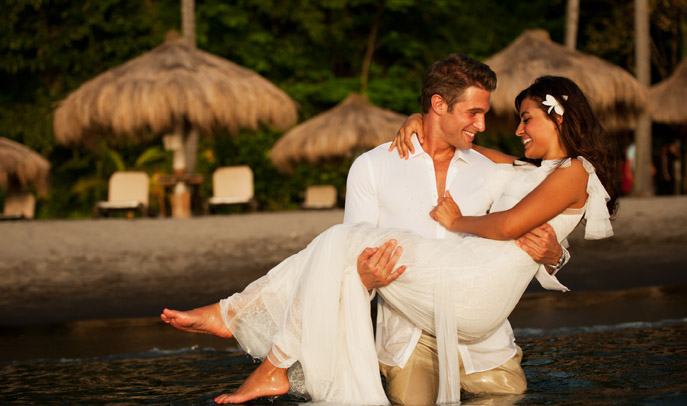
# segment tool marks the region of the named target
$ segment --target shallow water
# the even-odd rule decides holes
[[[561,328],[552,330],[516,329],[516,335],[525,355],[522,364],[530,386],[524,396],[480,396],[464,397],[463,404],[474,405],[504,404],[533,405],[555,404],[559,405],[594,404],[670,405],[687,404],[687,318],[651,323],[631,323],[608,326]],[[256,365],[249,357],[232,347],[219,349],[194,347],[175,350],[151,350],[138,353],[76,358],[47,358],[0,362],[0,404],[213,404],[212,398],[223,392],[235,390]],[[274,402],[282,405],[298,403],[298,399],[286,397]]]

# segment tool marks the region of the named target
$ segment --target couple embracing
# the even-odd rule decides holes
[[[577,84],[562,77],[540,77],[514,100],[521,121],[515,133],[523,142],[526,159],[522,160],[471,144],[476,134],[484,130],[491,91],[496,87],[496,76],[487,65],[455,53],[432,65],[422,81],[422,116],[411,116],[391,145],[385,144],[359,157],[349,171],[344,224],[332,227],[313,240],[305,249],[282,262],[241,292],[212,305],[185,312],[164,309],[162,320],[182,330],[235,338],[246,352],[263,361],[235,393],[217,396],[216,403],[241,403],[257,397],[279,395],[299,387],[315,401],[357,404],[433,404],[459,401],[461,388],[472,393],[523,393],[527,382],[520,365],[522,355],[507,319],[533,277],[548,289],[568,290],[553,276],[569,257],[560,244],[584,216],[587,238],[602,238],[612,235],[609,217],[614,210],[613,155],[606,135]],[[378,295],[376,343],[370,318],[370,298]],[[385,393],[379,373],[381,369],[387,384]]]

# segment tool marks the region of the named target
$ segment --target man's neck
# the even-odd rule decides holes
[[[436,162],[443,162],[450,161],[455,154],[456,148],[439,139],[438,132],[436,128],[430,123],[425,122],[423,125],[423,131],[425,135],[425,142],[421,146],[426,153]]]
[[[425,141],[422,145],[423,150],[432,158],[433,162],[437,194],[439,197],[444,196],[449,167],[456,150],[457,149],[440,139],[440,130],[434,126],[430,119],[423,126],[425,137]]]

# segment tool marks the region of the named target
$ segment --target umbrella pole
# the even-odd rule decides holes
[[[176,183],[174,189],[172,199],[172,218],[191,218],[190,203],[190,192],[189,188],[184,181],[180,180]]]
[[[185,169],[188,174],[192,174],[195,172],[197,159],[197,154],[199,139],[199,132],[197,128],[191,126],[187,135],[184,140],[185,160],[186,164]]]
[[[172,136],[175,141],[170,143],[173,150],[173,166],[174,174],[177,178],[172,195],[172,218],[191,218],[190,201],[190,190],[184,179],[186,172],[186,155],[183,128],[183,124],[176,126],[174,134]]]

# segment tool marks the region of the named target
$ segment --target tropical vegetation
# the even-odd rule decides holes
[[[217,0],[198,0],[195,4],[197,47],[256,71],[288,93],[300,105],[300,122],[326,110],[361,88],[361,74],[368,72],[365,90],[374,104],[406,115],[419,110],[418,96],[423,72],[430,63],[454,51],[483,60],[504,48],[525,29],[542,28],[549,31],[553,40],[562,43],[565,29],[565,0],[468,1],[438,0],[239,0],[232,2]],[[171,157],[158,139],[135,144],[109,142],[105,134],[99,145],[71,147],[57,144],[52,129],[52,114],[59,102],[86,81],[159,45],[169,30],[181,29],[180,0],[5,0],[3,8],[4,21],[0,26],[0,135],[21,142],[48,158],[52,166],[52,186],[49,195],[39,198],[37,212],[39,218],[81,218],[91,216],[94,202],[107,198],[107,180],[114,171],[134,168],[156,173],[171,172]],[[342,193],[350,159],[297,165],[293,173],[283,175],[269,162],[269,150],[282,134],[270,127],[232,137],[220,132],[201,138],[196,171],[206,177],[198,192],[201,200],[211,195],[211,172],[219,166],[246,164],[254,169],[256,196],[261,210],[281,210],[297,208],[307,184],[333,183]],[[619,0],[581,0],[577,49],[599,56],[634,73],[633,3]],[[653,84],[668,76],[686,55],[687,0],[651,0],[652,80]],[[483,138],[488,145],[502,147],[516,154],[520,151],[505,137],[493,134]],[[374,44],[369,70],[362,68],[369,43]],[[377,32],[374,42],[368,41],[374,26]]]

